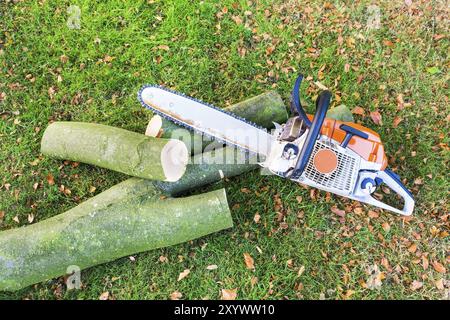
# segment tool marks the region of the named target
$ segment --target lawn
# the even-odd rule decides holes
[[[371,1],[272,1],[264,0],[186,1],[59,0],[26,1],[7,0],[0,2],[0,231],[38,222],[67,210],[127,178],[123,175],[87,165],[54,160],[40,155],[40,142],[43,132],[51,120],[65,120],[97,122],[143,133],[151,114],[138,104],[136,93],[145,82],[161,84],[222,107],[272,89],[277,90],[288,104],[290,91],[297,74],[301,71],[305,76],[302,94],[307,110],[312,113],[320,85],[333,91],[333,106],[344,104],[353,110],[356,121],[378,132],[382,136],[389,159],[389,166],[399,173],[416,198],[416,208],[412,217],[406,218],[320,191],[306,188],[274,176],[262,176],[257,172],[230,179],[197,191],[226,188],[234,222],[233,228],[187,243],[123,258],[82,272],[83,289],[67,291],[62,278],[41,283],[14,293],[0,292],[0,299],[96,299],[107,296],[111,299],[167,299],[177,290],[184,299],[220,299],[222,289],[236,289],[237,297],[243,299],[439,299],[449,298],[449,180],[448,25],[448,9],[445,1],[381,1],[374,7]],[[244,252],[253,257],[255,270],[248,270],[244,262]],[[185,268],[191,273],[181,281],[176,280]],[[344,220],[331,209],[338,208],[346,212]],[[49,185],[46,176],[54,175],[55,185]],[[212,264],[219,266],[214,271],[205,268]],[[257,213],[261,217],[257,224],[254,218]]]

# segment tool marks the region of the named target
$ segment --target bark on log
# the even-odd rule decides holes
[[[273,91],[269,91],[238,103],[224,109],[268,129],[273,127],[273,122],[282,123],[286,122],[288,115],[283,100],[277,92]],[[184,141],[188,149],[191,150],[191,154],[197,154],[202,152],[211,142],[199,135],[166,119],[162,118],[158,115],[154,115],[151,119],[147,127],[145,134],[152,137],[180,139],[179,140]]]
[[[124,173],[129,175],[153,180],[176,181],[184,174],[189,155],[185,145],[181,141],[170,139],[158,139],[122,129],[98,124],[75,122],[53,122],[45,131],[41,143],[41,152],[46,155],[57,158],[86,163]]]
[[[64,213],[40,222],[24,227],[0,232],[0,290],[17,290],[48,279],[64,275],[75,266],[83,269],[122,257],[149,250],[177,244],[210,234],[232,226],[232,221],[224,189],[184,198],[158,200],[161,194],[148,179],[131,178],[111,188]]]
[[[195,155],[191,158],[191,162],[187,166],[186,171],[182,178],[175,182],[169,182],[155,181],[154,185],[160,189],[166,194],[172,196],[176,196],[184,192],[209,184],[220,181],[225,178],[232,177],[258,168],[257,159],[256,155],[247,155],[240,150],[233,147],[224,147],[219,149]]]

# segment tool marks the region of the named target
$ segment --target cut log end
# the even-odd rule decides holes
[[[163,148],[161,152],[161,162],[166,180],[164,181],[173,182],[178,181],[182,177],[185,172],[189,157],[189,153],[187,147],[183,142],[179,140],[171,139]]]
[[[146,129],[145,134],[146,136],[155,137],[160,137],[162,133],[162,126],[163,122],[162,121],[162,117],[158,115],[154,115],[149,122]]]

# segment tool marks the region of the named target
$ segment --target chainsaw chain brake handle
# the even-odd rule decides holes
[[[297,112],[309,129],[302,149],[298,158],[298,160],[290,176],[291,179],[298,179],[302,174],[307,165],[314,148],[315,143],[320,133],[331,99],[331,93],[327,90],[321,92],[316,101],[316,110],[312,123],[308,118],[300,103],[299,92],[300,86],[303,76],[299,75],[293,89],[291,102],[293,103]]]

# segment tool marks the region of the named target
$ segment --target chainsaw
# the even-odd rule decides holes
[[[275,124],[275,129],[272,133],[244,119],[196,99],[157,85],[146,85],[138,92],[138,98],[143,106],[176,123],[223,143],[241,148],[248,152],[257,154],[262,160],[259,164],[274,174],[309,186],[362,202],[406,216],[411,215],[414,208],[414,200],[412,195],[402,183],[398,175],[387,168],[387,160],[380,137],[376,132],[355,123],[326,118],[326,114],[331,100],[331,93],[327,90],[321,91],[316,101],[316,110],[314,116],[305,113],[300,101],[300,87],[303,76],[299,75],[295,83],[291,97],[291,108],[293,115],[284,125]],[[398,195],[398,206],[394,207],[376,198],[374,192],[384,184]]]

